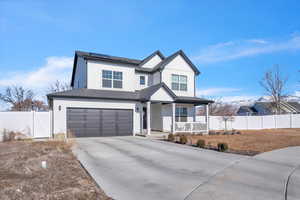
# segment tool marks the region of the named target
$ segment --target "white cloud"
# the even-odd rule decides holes
[[[258,44],[267,44],[268,42],[266,40],[262,39],[252,39],[248,40],[248,42]]]
[[[232,41],[221,43],[216,44],[200,50],[199,54],[193,57],[193,61],[200,63],[213,63],[237,59],[244,57],[248,57],[262,54],[266,54],[283,51],[296,50],[300,49],[300,36],[294,33],[289,39],[278,41],[268,41],[264,39],[252,39],[237,41]]]
[[[295,91],[294,96],[299,97],[300,97],[300,91]]]
[[[205,89],[197,89],[197,95],[200,96],[204,95],[205,96],[219,96],[223,94],[234,92],[240,91],[242,89],[234,88],[209,88]]]
[[[6,78],[0,78],[0,87],[4,87],[14,85],[19,85],[33,90],[39,94],[37,95],[42,95],[46,94],[49,85],[58,80],[62,82],[70,82],[72,68],[73,62],[73,57],[46,57],[46,63],[42,66],[37,68],[30,71],[16,71],[4,76]]]

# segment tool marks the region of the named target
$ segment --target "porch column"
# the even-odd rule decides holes
[[[205,111],[206,115],[206,119],[205,117],[206,123],[206,130],[208,135],[209,131],[209,104],[206,104],[205,106],[206,110],[205,108],[206,112]]]
[[[194,104],[193,111],[194,109],[193,113],[194,112],[193,118],[193,122],[197,122],[196,121],[197,112],[196,114],[197,110],[197,109],[195,105]]]
[[[172,130],[171,130],[174,135],[175,131],[175,122],[176,124],[175,119],[176,105],[175,103],[172,103]]]
[[[151,119],[150,121],[151,113],[151,102],[149,101],[146,103],[147,107],[147,135],[151,135]]]
[[[143,112],[143,103],[140,103],[139,106],[140,120],[140,134],[143,134],[143,115],[144,117]]]

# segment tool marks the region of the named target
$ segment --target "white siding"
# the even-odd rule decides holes
[[[135,71],[134,67],[130,65],[120,64],[98,61],[88,61],[87,66],[87,71],[88,75],[87,86],[88,89],[101,89],[106,90],[127,91],[134,91],[136,88],[134,79],[135,80],[136,78]],[[102,70],[107,70],[118,71],[123,72],[123,88],[119,89],[115,88],[106,88],[102,87]]]
[[[156,55],[153,57],[141,66],[142,67],[148,68],[152,68],[156,66],[156,65],[162,61],[163,60],[159,57],[161,56]]]
[[[139,90],[143,89],[152,85],[152,83],[151,74],[146,73],[142,73],[136,72],[135,81],[135,90]],[[140,76],[145,76],[145,85],[140,85]]]
[[[74,88],[86,88],[87,86],[87,70],[85,61],[82,57],[78,57],[77,62],[77,64],[74,79]]]
[[[66,124],[67,124],[66,119],[66,111],[68,107],[89,108],[100,108],[121,109],[132,109],[134,114],[133,119],[133,132],[135,133],[139,133],[140,131],[140,114],[138,111],[137,113],[135,108],[140,105],[139,104],[138,102],[123,101],[119,100],[118,101],[108,100],[94,100],[72,99],[67,99],[62,98],[58,99],[54,99],[53,102],[53,114],[54,118],[53,125],[54,134],[61,133],[66,133],[67,129]],[[59,106],[61,106],[61,110],[59,112]]]
[[[187,76],[187,80],[188,86],[187,91],[177,91],[173,90],[174,93],[178,96],[194,96],[194,83],[195,73],[189,65],[182,57],[183,56],[179,55],[177,57],[172,60],[169,64],[167,64],[162,72],[162,80],[171,90],[171,84],[172,74],[183,75]]]
[[[155,92],[151,97],[151,101],[173,101],[173,99],[169,94],[164,88],[161,88]]]
[[[158,72],[156,72],[152,75],[153,77],[153,82],[152,80],[153,84],[153,85],[158,84],[161,82],[161,76],[160,78],[161,74],[158,70]]]

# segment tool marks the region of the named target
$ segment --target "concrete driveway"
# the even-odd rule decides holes
[[[300,192],[298,192],[300,184],[300,172],[297,168],[300,163],[300,147],[295,147],[267,153],[254,157],[250,157],[199,149],[182,145],[134,137],[110,137],[106,138],[83,138],[77,139],[78,145],[74,150],[78,158],[83,165],[107,194],[117,200],[150,199],[182,200],[185,199],[226,199],[230,200],[235,199],[251,200],[256,199],[271,200],[280,199],[300,199]]]

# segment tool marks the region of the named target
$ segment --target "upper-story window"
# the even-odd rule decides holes
[[[173,74],[172,77],[172,82],[171,86],[172,90],[187,91],[187,76],[183,75],[177,75]]]
[[[145,85],[145,76],[140,76],[140,85]]]
[[[122,88],[122,72],[107,70],[102,70],[102,86],[106,88]]]

